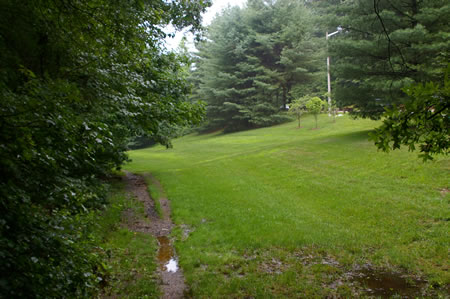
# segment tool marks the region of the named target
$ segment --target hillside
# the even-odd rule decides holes
[[[425,290],[434,295],[447,292],[450,279],[448,272],[449,169],[450,161],[441,157],[430,163],[423,163],[414,152],[396,151],[387,154],[378,152],[372,142],[368,141],[368,133],[379,123],[367,120],[353,120],[345,116],[332,123],[325,114],[319,120],[320,129],[314,130],[313,118],[306,118],[300,130],[294,122],[273,127],[230,134],[191,135],[174,141],[174,149],[167,150],[161,146],[129,152],[133,162],[124,167],[134,173],[150,173],[160,181],[171,203],[173,220],[177,228],[172,235],[191,295],[195,297],[296,296],[354,296],[360,294],[389,296],[397,293],[401,295],[419,294]],[[376,281],[383,281],[384,288],[377,285]]]

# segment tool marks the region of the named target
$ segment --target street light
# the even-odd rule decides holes
[[[331,86],[330,67],[330,58],[328,54],[327,59],[327,69],[328,87],[328,105],[329,117],[331,114]],[[327,48],[328,46],[328,38],[339,33],[343,30],[341,26],[338,26],[336,31],[329,34],[326,31]]]

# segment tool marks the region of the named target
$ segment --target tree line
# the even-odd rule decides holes
[[[272,1],[251,0],[246,3],[245,8],[231,7],[222,12],[208,28],[205,40],[197,44],[198,51],[194,57],[195,66],[190,80],[195,84],[194,97],[207,100],[207,118],[206,129],[224,128],[227,132],[256,127],[266,126],[282,122],[288,119],[280,110],[284,110],[294,97],[306,92],[318,94],[325,92],[320,83],[321,73],[324,69],[321,61],[324,51],[324,43],[315,30],[314,23],[317,16],[300,1],[290,1],[286,0]]]
[[[385,151],[405,145],[413,151],[418,144],[423,159],[432,159],[432,155],[440,153],[448,154],[449,135],[448,100],[449,27],[450,5],[446,0],[429,1],[405,0],[362,0],[354,1],[332,0],[248,0],[243,8],[229,6],[209,26],[205,41],[198,43],[190,80],[195,86],[193,98],[207,101],[207,122],[203,129],[221,129],[231,131],[271,125],[288,120],[282,109],[301,98],[326,97],[326,56],[331,57],[332,98],[339,107],[351,107],[353,116],[375,119],[383,117],[384,123],[372,136],[377,146]],[[340,31],[326,42],[325,32],[334,32],[339,27]]]

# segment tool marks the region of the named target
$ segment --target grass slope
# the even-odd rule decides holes
[[[321,115],[319,121],[320,130],[312,130],[314,123],[313,117],[303,120],[304,128],[297,129],[295,122],[273,127],[231,134],[192,135],[174,141],[174,148],[170,150],[159,147],[129,152],[133,161],[125,168],[136,173],[150,172],[160,180],[171,201],[174,222],[179,225],[177,251],[193,295],[201,297],[248,296],[300,296],[351,295],[351,282],[335,283],[356,265],[369,263],[376,267],[398,270],[422,276],[438,287],[449,283],[448,262],[449,238],[448,234],[449,198],[448,194],[450,161],[442,157],[424,165],[416,154],[398,150],[389,154],[378,152],[368,138],[368,134],[378,123],[367,120],[353,120],[344,116],[331,123],[326,115]],[[192,231],[188,237],[183,237],[182,228]]]

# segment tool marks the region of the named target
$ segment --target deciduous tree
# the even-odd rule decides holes
[[[306,104],[309,99],[309,96],[304,96],[304,97],[297,99],[291,102],[289,106],[289,113],[293,115],[297,118],[298,122],[298,128],[301,128],[301,116],[307,111]]]
[[[449,117],[450,107],[450,85],[449,74],[450,69],[448,67],[443,85],[433,82],[415,84],[403,90],[411,98],[404,105],[387,110],[384,114],[383,123],[371,136],[378,148],[386,152],[392,149],[399,149],[402,145],[407,147],[411,151],[415,150],[418,145],[420,154],[424,161],[433,159],[433,155],[440,154],[448,155],[450,140],[450,121]]]
[[[307,111],[313,115],[315,119],[315,127],[317,130],[318,126],[318,116],[325,106],[325,102],[318,97],[313,97],[307,102],[306,103],[306,107]]]
[[[192,25],[192,30],[197,30],[201,21],[200,15],[209,1],[142,1],[105,1],[101,0],[71,1],[38,0],[34,1],[16,1],[2,0],[0,4],[0,188],[0,295],[6,298],[74,298],[91,297],[100,278],[101,266],[89,240],[90,211],[104,203],[105,188],[99,179],[126,161],[126,145],[129,138],[144,132],[167,144],[165,130],[172,125],[180,125],[198,122],[202,118],[203,106],[185,102],[189,89],[183,77],[178,57],[164,50],[162,44],[165,35],[160,28],[171,21],[177,28]]]

